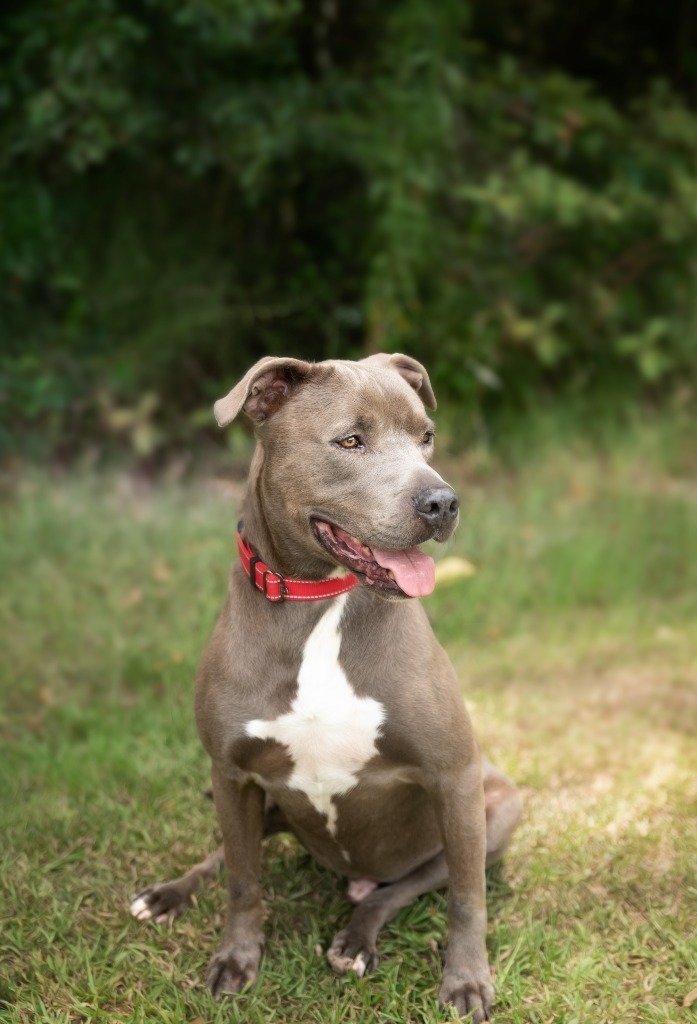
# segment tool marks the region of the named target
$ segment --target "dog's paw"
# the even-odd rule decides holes
[[[190,896],[182,892],[175,883],[163,883],[146,888],[138,893],[132,900],[129,913],[140,921],[146,921],[151,920],[158,924],[164,924],[180,916],[191,902]]]
[[[459,1015],[464,1017],[470,1015],[471,1024],[478,1024],[492,1019],[492,1007],[494,1000],[494,992],[487,965],[486,971],[474,972],[460,971],[455,974],[445,973],[439,996],[441,1006],[453,1006]]]
[[[353,932],[348,928],[337,933],[327,953],[327,958],[333,970],[341,975],[353,972],[360,978],[373,971],[377,967],[379,960],[375,946],[364,936]]]
[[[227,952],[221,951],[212,958],[207,975],[207,985],[216,1000],[220,999],[225,996],[238,994],[255,983],[257,979],[260,956],[260,950],[257,955],[240,952]]]

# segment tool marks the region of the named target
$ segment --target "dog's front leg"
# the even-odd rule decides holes
[[[214,764],[212,774],[214,799],[224,844],[227,887],[227,909],[225,926],[221,946],[211,962],[206,982],[216,998],[241,991],[256,980],[263,947],[261,891],[259,880],[261,839],[263,835],[265,793],[255,783],[235,780],[225,776]]]
[[[486,829],[484,796],[480,765],[476,760],[465,769],[444,774],[440,777],[436,795],[436,806],[443,839],[449,878],[449,937],[440,996],[441,1005],[452,1004],[460,1015],[472,1014],[474,1024],[489,1019],[494,996],[485,943],[487,921],[485,887]]]

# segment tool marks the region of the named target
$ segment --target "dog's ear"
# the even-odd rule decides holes
[[[298,385],[307,379],[313,368],[311,363],[292,358],[264,357],[255,364],[226,396],[214,403],[214,413],[219,426],[224,427],[233,421],[243,409],[257,424],[262,422],[277,409]]]
[[[399,353],[390,354],[380,353],[367,358],[362,362],[371,362],[382,367],[395,369],[416,392],[426,408],[435,410],[437,405],[428,374],[424,366],[412,357]]]

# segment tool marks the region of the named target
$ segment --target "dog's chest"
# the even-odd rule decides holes
[[[378,753],[376,743],[385,715],[384,706],[371,698],[357,696],[338,660],[341,643],[340,623],[347,595],[335,599],[312,631],[305,645],[298,680],[298,691],[288,712],[272,720],[252,720],[246,724],[247,736],[283,743],[293,761],[293,768],[285,784],[291,788],[303,792],[318,811],[326,816],[329,832],[336,831],[336,808],[333,798],[347,792],[356,785],[358,772]]]

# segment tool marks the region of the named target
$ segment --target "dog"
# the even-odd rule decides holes
[[[334,971],[362,976],[377,966],[378,930],[420,894],[447,886],[449,935],[439,999],[475,1021],[489,1020],[494,997],[486,951],[485,867],[501,856],[521,815],[521,801],[513,783],[481,756],[450,660],[436,639],[418,598],[434,590],[434,563],[418,546],[428,540],[447,541],[458,523],[459,505],[455,492],[430,465],[435,429],[427,413],[437,406],[426,369],[410,356],[378,354],[356,362],[332,360],[316,363],[270,356],[260,360],[214,408],[219,426],[229,425],[243,410],[255,423],[256,442],[238,536],[238,558],[232,566],[227,600],[202,657],[197,677],[196,718],[201,740],[212,760],[212,790],[224,846],[178,880],[144,889],[130,907],[137,919],[163,921],[182,912],[196,889],[225,863],[228,908],[221,945],[211,962],[207,982],[215,997],[237,993],[256,981],[263,947],[260,852],[263,836],[290,831],[321,865],[347,877],[355,909],[348,925],[336,934],[327,955]]]

